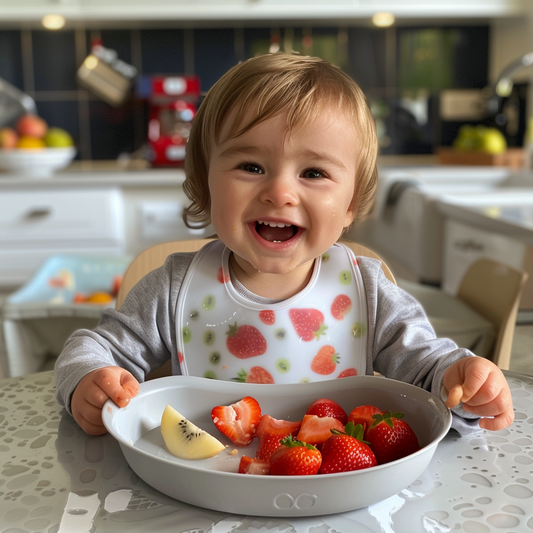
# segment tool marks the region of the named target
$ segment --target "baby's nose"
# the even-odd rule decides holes
[[[265,181],[260,195],[261,201],[272,204],[276,206],[291,205],[297,205],[299,202],[298,194],[296,184],[293,178],[287,175],[279,174],[271,177]]]

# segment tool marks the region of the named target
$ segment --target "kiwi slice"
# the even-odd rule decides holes
[[[185,459],[203,459],[211,457],[222,451],[225,447],[221,442],[214,437],[191,422],[171,406],[167,405],[163,413],[161,421],[161,432],[167,448],[169,452],[177,457]]]

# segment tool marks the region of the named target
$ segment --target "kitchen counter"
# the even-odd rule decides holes
[[[531,476],[533,461],[533,377],[506,371],[515,407],[515,421],[508,429],[492,432],[483,430],[461,437],[453,430],[441,441],[426,471],[411,485],[394,496],[366,508],[342,514],[304,518],[268,518],[232,515],[187,505],[156,491],[138,477],[129,467],[117,442],[109,435],[99,437],[87,436],[56,402],[53,373],[47,372],[0,380],[0,493],[2,497],[0,516],[0,531],[44,533],[88,533],[93,531],[118,533],[175,532],[221,533],[262,531],[292,533],[329,532],[348,533],[434,533],[438,531],[463,531],[467,533],[488,533],[492,531],[533,531],[533,480]]]
[[[517,188],[508,190],[500,189],[495,192],[484,192],[472,198],[466,198],[456,195],[442,196],[436,203],[437,209],[445,215],[482,229],[507,236],[513,239],[522,241],[533,247],[533,187],[521,189]]]
[[[0,172],[0,190],[46,188],[59,188],[117,186],[124,188],[146,187],[155,188],[181,186],[185,179],[183,168],[150,168],[143,164],[126,166],[113,162],[81,162],[73,164],[66,169],[57,173],[52,178],[42,178],[16,175],[12,173]]]

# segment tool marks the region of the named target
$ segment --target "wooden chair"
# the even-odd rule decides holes
[[[480,354],[491,360],[502,369],[509,369],[509,364],[519,302],[528,277],[527,273],[488,258],[482,258],[471,265],[461,282],[457,295],[453,296],[445,293],[437,288],[402,281],[398,284],[422,303],[430,321],[434,326],[438,336],[446,335],[439,335],[439,319],[448,314],[450,320],[457,319],[466,306],[492,326],[494,341],[485,354]],[[471,349],[469,346],[462,346]]]
[[[120,308],[125,298],[134,285],[135,285],[148,273],[163,265],[167,257],[173,253],[184,252],[193,252],[197,251],[214,238],[208,238],[204,239],[199,239],[176,241],[161,243],[153,246],[143,251],[134,259],[125,272],[116,300],[116,309]]]

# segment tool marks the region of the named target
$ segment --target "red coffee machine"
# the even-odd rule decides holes
[[[200,79],[195,76],[151,76],[150,81],[148,141],[151,153],[150,158],[153,166],[182,166],[185,156],[185,148],[190,132],[191,122],[195,115],[200,94]]]

